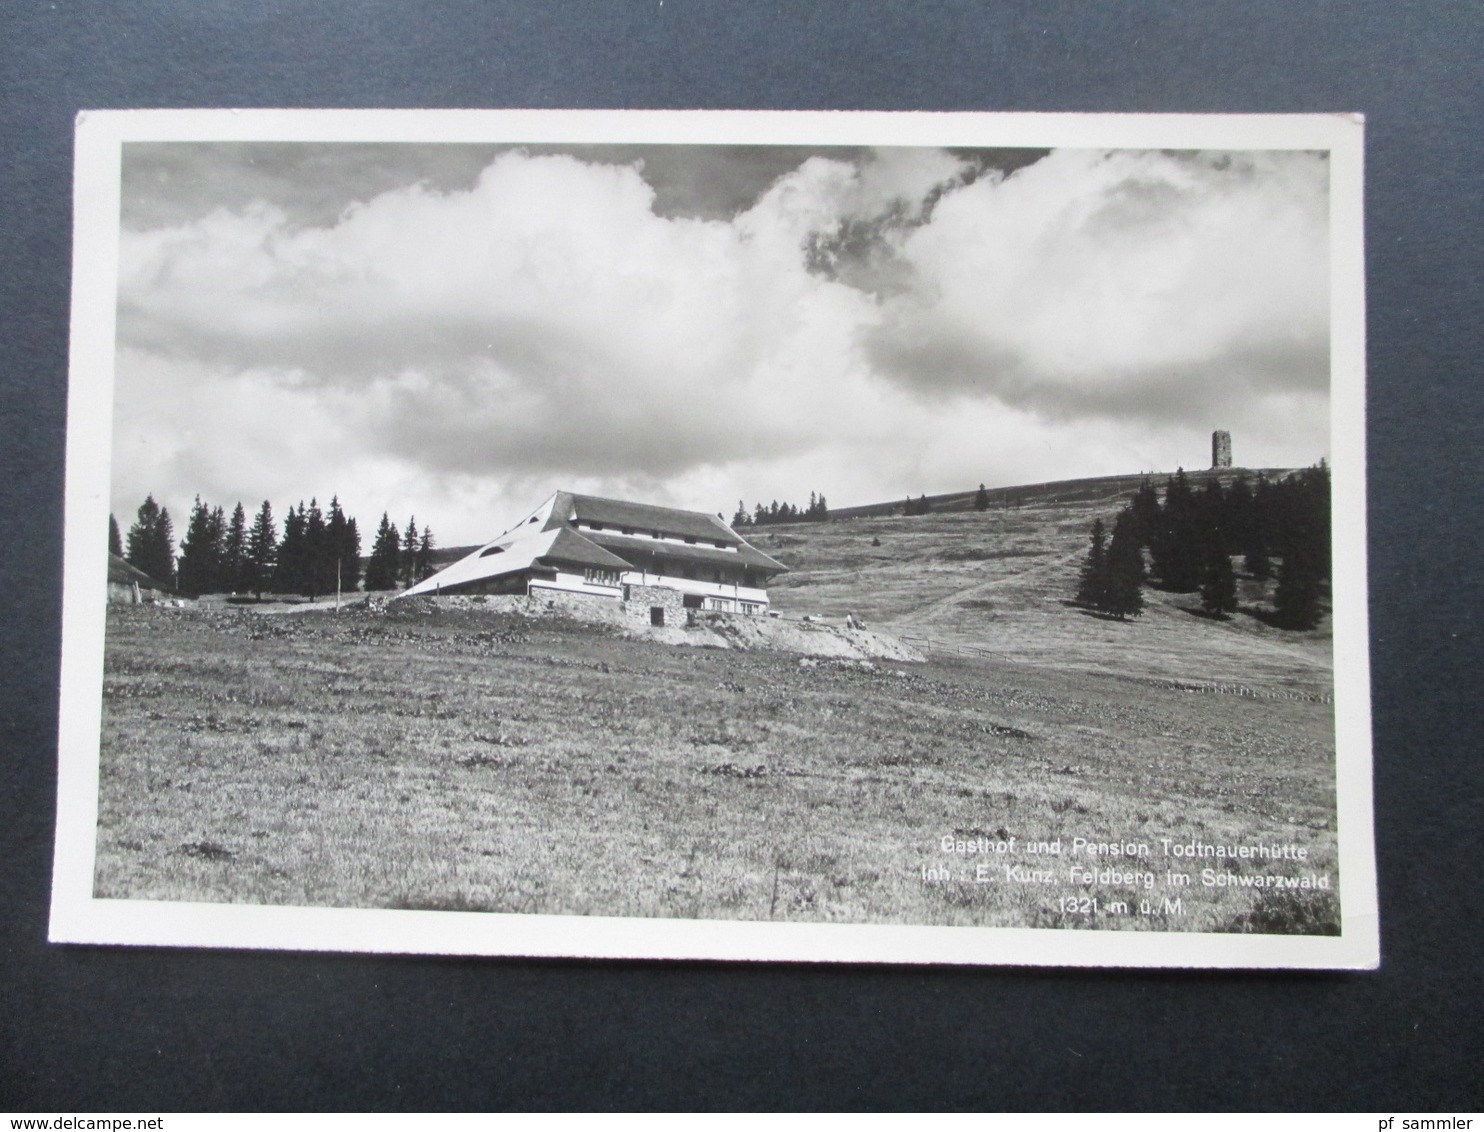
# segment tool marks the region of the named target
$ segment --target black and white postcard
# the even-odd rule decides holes
[[[1368,968],[1380,955],[1372,838],[1365,548],[1362,125],[1356,116],[260,111],[85,112],[77,126],[59,802],[51,939],[60,942],[538,956],[1101,966]]]

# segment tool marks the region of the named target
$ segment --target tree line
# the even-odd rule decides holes
[[[265,592],[296,594],[313,599],[337,591],[355,591],[362,584],[361,539],[356,520],[345,514],[335,496],[326,513],[314,499],[288,508],[280,534],[270,501],[264,500],[249,527],[242,503],[237,503],[231,514],[196,497],[176,558],[171,515],[148,495],[125,539],[121,538],[116,518],[109,516],[110,550],[150,576],[192,596],[215,593],[251,593],[260,599]],[[384,513],[364,579],[368,590],[403,588],[432,573],[433,534],[425,525],[420,533],[411,519],[404,539]]]
[[[1277,576],[1271,622],[1284,628],[1307,629],[1317,626],[1330,576],[1330,474],[1324,462],[1272,482],[1259,473],[1255,483],[1241,472],[1228,489],[1212,476],[1198,492],[1181,469],[1168,481],[1162,500],[1147,479],[1128,506],[1116,516],[1110,539],[1101,520],[1094,523],[1089,552],[1079,577],[1076,599],[1081,604],[1124,618],[1138,615],[1143,607],[1142,586],[1147,580],[1172,593],[1199,592],[1203,610],[1212,616],[1226,618],[1238,609],[1237,576],[1231,560],[1240,555],[1243,571],[1257,582]]]
[[[811,492],[808,505],[801,507],[785,502],[781,504],[775,499],[768,507],[759,502],[750,514],[741,500],[730,524],[734,528],[784,523],[828,521],[829,516],[828,507],[824,495]]]

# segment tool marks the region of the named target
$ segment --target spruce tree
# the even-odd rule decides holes
[[[750,524],[750,519],[743,502],[739,500],[738,507],[733,517],[731,524],[732,528],[736,529]]]
[[[1207,614],[1225,619],[1238,608],[1236,577],[1225,549],[1213,543],[1209,549],[1200,592],[1202,607]]]
[[[1314,629],[1321,619],[1321,592],[1322,574],[1315,556],[1307,547],[1295,546],[1285,553],[1279,568],[1277,585],[1274,595],[1274,621],[1281,627],[1299,630]]]
[[[172,524],[167,509],[161,508],[149,494],[138,510],[136,521],[128,534],[126,559],[133,565],[155,579],[173,587],[175,583],[175,562]]]
[[[304,521],[303,565],[300,591],[312,601],[318,597],[331,591],[334,586],[334,558],[329,542],[324,514],[318,505],[316,499],[312,497]]]
[[[365,576],[365,586],[368,591],[383,591],[397,588],[397,583],[400,572],[400,541],[395,527],[384,511],[370,554]]]
[[[270,585],[276,569],[278,541],[277,528],[269,501],[264,500],[247,535],[242,574],[242,589],[246,592],[252,592],[259,601],[266,588]]]
[[[178,567],[178,588],[186,594],[197,596],[210,591],[213,571],[210,519],[210,511],[197,495],[188,522],[186,533],[182,539]]]
[[[302,500],[296,509],[291,505],[284,518],[282,538],[278,548],[276,568],[274,575],[274,587],[279,593],[298,594],[304,589],[306,560],[305,547],[305,508]]]
[[[1183,469],[1178,469],[1167,485],[1156,533],[1150,544],[1156,574],[1166,590],[1182,593],[1199,589],[1203,557],[1195,497]]]
[[[418,530],[414,516],[409,518],[408,524],[402,536],[399,578],[399,588],[408,588],[416,582],[416,558],[419,541]]]
[[[223,508],[218,504],[211,509],[208,519],[208,543],[209,547],[208,564],[207,592],[218,593],[229,590],[231,586],[227,576],[226,561],[227,520]]]
[[[1158,495],[1149,480],[1144,478],[1131,504],[1134,525],[1133,532],[1142,547],[1150,548],[1158,538],[1161,527],[1161,511]]]
[[[1145,566],[1141,549],[1135,533],[1136,523],[1131,511],[1125,510],[1118,515],[1107,551],[1107,590],[1104,609],[1122,620],[1130,616],[1136,617],[1143,611],[1142,585],[1145,578]]]
[[[248,539],[244,508],[239,500],[233,511],[223,544],[222,579],[222,589],[233,594],[249,588],[245,582]]]
[[[121,558],[125,556],[120,531],[115,517],[110,513],[109,520],[109,554]]]
[[[1075,601],[1090,608],[1101,610],[1106,606],[1109,584],[1105,529],[1102,519],[1096,519],[1091,530],[1091,543],[1088,555],[1081,572]]]
[[[1227,504],[1226,495],[1218,479],[1212,477],[1206,481],[1205,487],[1196,499],[1194,514],[1197,531],[1196,540],[1203,548],[1217,547],[1229,554],[1231,545],[1227,529]],[[1203,574],[1208,555],[1202,555]]]
[[[977,511],[987,511],[990,505],[987,490],[985,484],[981,482],[976,493],[974,501],[974,506]]]
[[[346,517],[339,504],[338,497],[332,497],[326,528],[326,538],[330,562],[327,572],[327,584],[338,584],[340,591],[351,591],[358,588],[360,579],[360,542],[354,519]]]
[[[420,582],[431,576],[434,572],[432,557],[434,543],[429,526],[425,525],[416,551],[413,572],[415,576],[414,582]]]
[[[355,517],[347,517],[342,552],[342,589],[353,590],[359,589],[362,577],[361,556],[361,541]]]

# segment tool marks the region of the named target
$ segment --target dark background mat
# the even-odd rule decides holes
[[[0,892],[0,1109],[443,1108],[544,1106],[1479,1109],[1484,1102],[1481,1048],[1480,656],[1481,390],[1484,9],[1468,4],[925,3],[239,3],[7,3],[0,7]],[[54,806],[73,115],[82,107],[234,105],[1361,112],[1368,116],[1369,453],[1374,706],[1384,969],[1359,975],[941,970],[532,962],[48,947],[45,937]]]

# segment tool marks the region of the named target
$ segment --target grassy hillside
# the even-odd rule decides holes
[[[1069,605],[1094,518],[1112,519],[1125,491],[1106,483],[1028,494],[1015,506],[914,516],[867,516],[749,531],[754,542],[792,568],[771,590],[782,616],[863,617],[871,627],[922,641],[928,663],[875,662],[690,648],[627,638],[593,625],[423,600],[347,611],[113,607],[108,615],[96,894],[170,900],[681,917],[1159,930],[1323,933],[1337,930],[1334,738],[1328,627],[1293,634],[1251,615],[1271,598],[1268,586],[1242,581],[1245,610],[1228,622],[1200,616],[1196,597],[1146,590],[1146,614],[1123,624]],[[1304,866],[1247,859],[1224,866],[1236,882],[1203,885],[1198,866],[1162,854],[1164,843],[1290,844],[1308,853]],[[1139,865],[1071,855],[1075,839],[1145,846]],[[986,861],[943,851],[943,841],[1016,841],[1019,851]],[[1279,892],[1247,882],[1301,874],[1331,887]],[[1026,854],[1039,841],[1057,844],[1066,855]]]
[[[884,664],[687,648],[617,638],[574,623],[411,604],[381,616],[366,611],[288,615],[117,607],[109,611],[96,890],[103,898],[716,918],[1211,931],[1334,931],[1334,890],[1289,893],[1169,882],[1168,869],[1197,870],[1162,855],[1162,841],[1290,842],[1311,854],[1302,869],[1258,860],[1233,863],[1239,874],[1335,873],[1332,723],[1327,706],[1148,688],[1120,678],[978,659]],[[943,853],[942,839],[1061,840],[1066,856],[1050,859],[1018,852],[988,861]],[[1143,843],[1139,867],[1070,852],[1077,839]],[[1073,876],[1074,867],[1125,865],[1124,878],[1094,883]],[[1046,865],[1057,875],[1043,883],[1005,870]]]
[[[749,539],[791,568],[769,588],[776,609],[783,615],[841,617],[851,611],[875,628],[936,643],[941,649],[976,649],[1004,660],[1054,667],[1117,672],[1143,677],[1319,695],[1330,691],[1332,659],[1328,621],[1310,633],[1275,629],[1252,614],[1270,604],[1273,583],[1239,582],[1242,610],[1228,622],[1201,615],[1198,596],[1145,589],[1146,611],[1128,623],[1107,619],[1070,605],[1095,518],[1109,524],[1127,497],[1120,492],[1085,492],[1069,501],[1052,492],[1018,507],[955,511],[916,517],[865,517],[749,530]]]

